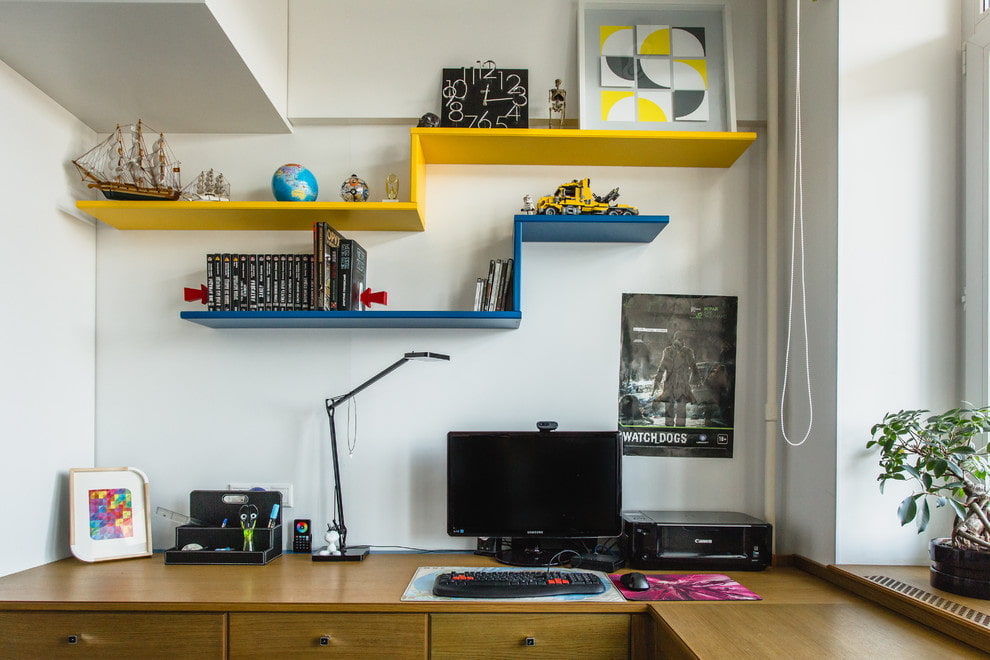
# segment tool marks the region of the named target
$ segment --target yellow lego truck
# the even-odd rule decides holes
[[[550,215],[565,214],[639,215],[637,207],[614,203],[619,196],[618,188],[614,188],[607,194],[603,196],[596,195],[591,190],[589,177],[559,186],[554,194],[541,197],[536,204],[536,213]]]

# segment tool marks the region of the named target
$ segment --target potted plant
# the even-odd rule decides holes
[[[900,502],[897,513],[902,525],[915,521],[919,533],[925,532],[930,520],[932,500],[937,508],[949,506],[955,515],[950,537],[932,539],[928,547],[932,562],[930,582],[934,587],[965,596],[990,599],[990,497],[988,493],[990,464],[985,433],[990,430],[990,407],[977,408],[956,408],[934,416],[928,410],[909,410],[886,414],[882,422],[873,426],[867,448],[878,447],[880,454],[879,464],[882,470],[878,477],[881,493],[888,481],[914,481],[919,488]]]

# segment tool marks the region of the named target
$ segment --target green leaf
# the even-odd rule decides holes
[[[922,500],[922,505],[920,509],[920,514],[917,520],[917,529],[919,534],[925,531],[930,521],[930,508],[927,499]]]
[[[903,499],[898,508],[898,517],[902,526],[913,520],[917,514],[917,509],[916,496],[913,495]]]
[[[916,479],[920,479],[921,475],[915,467],[905,464],[901,466],[901,469],[909,474]]]
[[[944,459],[940,458],[936,458],[931,461],[930,469],[935,477],[941,477],[945,472],[948,468],[948,462]]]
[[[958,464],[953,461],[946,461],[947,469],[960,479],[965,479],[964,472]]]
[[[961,503],[953,499],[949,499],[948,503],[955,513],[958,518],[964,520],[966,517],[968,512],[965,506]]]

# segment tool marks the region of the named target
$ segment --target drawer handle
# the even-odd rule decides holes
[[[67,643],[70,644],[78,644],[79,642],[79,635],[68,635],[67,639]]]
[[[534,637],[526,637],[524,640],[524,645],[527,646],[534,646],[536,645],[536,641]]]
[[[324,635],[319,638],[319,645],[322,646],[328,646],[330,645],[331,637],[330,635]]]

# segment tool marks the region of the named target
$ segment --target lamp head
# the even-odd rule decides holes
[[[444,360],[449,361],[451,356],[443,354],[428,352],[408,352],[403,355],[406,360]]]

